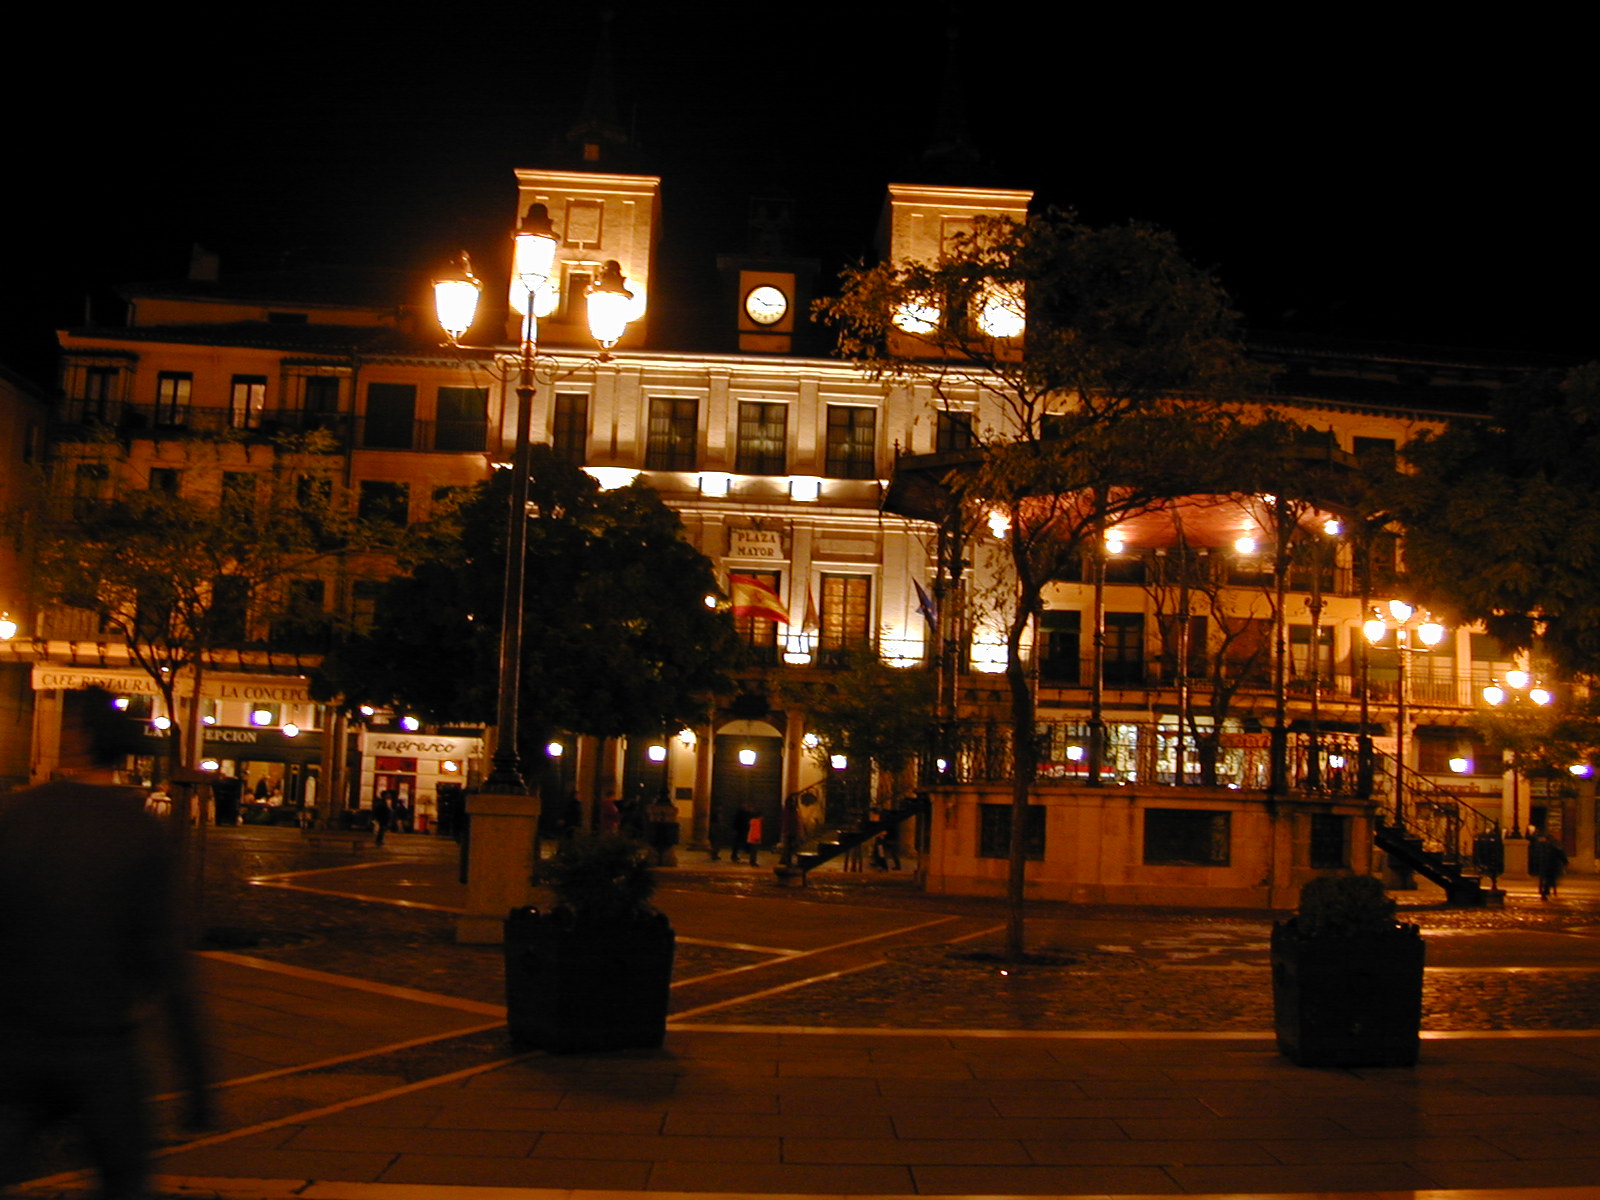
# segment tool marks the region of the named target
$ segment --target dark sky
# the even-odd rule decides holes
[[[1175,16],[1152,7],[1009,6],[1004,22],[985,19],[985,6],[815,2],[795,5],[617,3],[613,34],[619,103],[663,184],[667,263],[695,264],[740,247],[749,178],[782,180],[800,199],[800,247],[830,270],[870,248],[885,183],[905,177],[936,126],[951,27],[971,136],[991,165],[984,182],[1027,188],[1098,223],[1140,216],[1171,228],[1194,259],[1215,267],[1252,325],[1482,348],[1594,357],[1596,241],[1590,197],[1595,107],[1576,30],[1497,12],[1492,26],[1411,24],[1401,9],[1326,9],[1254,24],[1212,7]],[[148,7],[113,24],[65,26],[37,42],[51,79],[11,96],[13,193],[24,203],[0,292],[0,357],[39,374],[55,325],[79,323],[83,295],[125,279],[181,276],[193,240],[222,252],[225,271],[290,250],[325,259],[386,264],[424,276],[456,244],[488,253],[511,222],[514,167],[541,164],[580,106],[598,32],[598,5],[458,3],[433,21],[334,0],[316,7],[285,4],[186,25],[175,11],[158,28]]]

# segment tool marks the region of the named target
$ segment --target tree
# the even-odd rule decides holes
[[[886,664],[874,654],[864,651],[853,654],[847,666],[820,682],[780,680],[776,690],[781,701],[805,710],[809,731],[817,735],[816,757],[825,764],[835,755],[844,755],[852,766],[869,763],[880,772],[880,785],[906,769],[927,744],[928,724],[933,705],[933,678],[926,670],[896,668]]]
[[[881,380],[930,389],[936,401],[965,425],[974,445],[965,470],[952,471],[945,480],[969,539],[1003,528],[1003,561],[988,599],[1006,635],[1013,769],[1007,949],[1013,959],[1022,955],[1027,806],[1038,762],[1034,697],[1022,654],[1023,641],[1041,608],[1042,588],[1078,553],[1098,564],[1105,529],[1171,495],[1221,489],[1211,478],[1219,461],[1211,451],[1227,422],[1214,402],[1242,394],[1252,378],[1235,337],[1236,316],[1213,275],[1188,263],[1171,234],[1138,221],[1099,229],[1082,224],[1073,214],[1053,210],[1023,222],[979,217],[970,234],[957,235],[941,260],[856,267],[844,272],[840,296],[819,302],[819,313],[839,329],[839,351]],[[1091,744],[1091,778],[1095,778],[1102,737]],[[1097,656],[1104,642],[1098,610],[1095,626]],[[1101,727],[1097,685],[1093,731]]]
[[[705,604],[718,591],[711,563],[683,538],[680,519],[642,483],[608,491],[546,446],[533,446],[530,457],[530,494],[519,751],[524,758],[557,731],[611,737],[659,732],[704,721],[713,698],[732,689],[721,667],[736,653],[737,640],[726,612]],[[405,573],[390,580],[380,594],[371,631],[345,639],[327,659],[317,685],[320,694],[340,696],[349,709],[364,703],[396,706],[436,722],[491,723],[495,709],[508,483],[503,474],[465,493],[451,512],[425,531]]]
[[[1405,562],[1419,599],[1462,620],[1478,620],[1508,647],[1525,650],[1538,642],[1541,652],[1567,672],[1600,675],[1600,480],[1594,465],[1600,458],[1600,363],[1591,363],[1561,375],[1545,375],[1497,395],[1486,420],[1455,420],[1441,433],[1420,435],[1403,452],[1413,471],[1395,479],[1394,509],[1406,529]]]
[[[53,496],[45,510],[32,514],[36,590],[42,603],[81,609],[122,640],[132,661],[152,680],[173,723],[169,732],[169,765],[192,765],[199,748],[182,728],[177,701],[185,682],[197,698],[208,659],[223,647],[252,647],[268,661],[273,651],[271,638],[255,636],[287,620],[303,633],[310,617],[306,591],[293,584],[322,577],[335,559],[376,544],[372,533],[351,517],[347,498],[334,485],[335,471],[318,434],[279,438],[266,469],[224,475],[220,492],[179,493],[159,488],[124,490],[112,497]],[[209,443],[197,441],[185,447],[184,461],[206,462]],[[109,463],[97,459],[83,478],[109,478]]]

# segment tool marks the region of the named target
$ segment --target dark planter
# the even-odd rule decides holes
[[[660,1047],[664,1040],[675,939],[669,920],[662,914],[628,925],[597,926],[574,923],[563,914],[521,908],[510,911],[504,925],[508,1027],[514,1041],[556,1053]]]
[[[1298,1065],[1333,1067],[1410,1067],[1418,1058],[1425,945],[1416,925],[1399,925],[1392,934],[1300,939],[1291,920],[1274,925],[1271,952],[1276,1035],[1279,1051]]]

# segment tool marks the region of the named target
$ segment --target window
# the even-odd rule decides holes
[[[105,421],[113,418],[112,405],[117,396],[120,368],[106,365],[90,365],[84,368],[79,383],[79,392],[74,419],[82,421]]]
[[[156,425],[179,426],[187,423],[192,387],[192,374],[187,372],[159,372],[157,379],[156,408],[155,419]]]
[[[975,443],[972,413],[941,411],[936,414],[936,452],[954,452],[970,449]]]
[[[1219,636],[1223,667],[1228,677],[1241,680],[1248,684],[1263,685],[1269,683],[1272,654],[1273,621],[1266,618],[1255,618],[1228,615],[1219,617]]]
[[[1357,459],[1365,465],[1392,466],[1395,460],[1396,444],[1395,439],[1357,436],[1353,440],[1353,450]]]
[[[247,640],[250,589],[247,579],[236,575],[223,575],[216,580],[212,604],[212,640],[215,645],[224,646],[241,644]]]
[[[1080,678],[1080,651],[1081,613],[1076,610],[1046,610],[1039,615],[1040,644],[1038,654],[1039,675],[1041,682],[1056,684],[1077,684]]]
[[[587,271],[568,271],[565,280],[564,315],[567,321],[587,329],[589,324],[588,307],[588,298],[590,289],[594,281],[593,275]]]
[[[1144,865],[1227,866],[1230,862],[1231,814],[1225,811],[1149,809],[1144,812]]]
[[[870,615],[871,578],[863,575],[823,574],[822,581],[819,648],[824,658],[839,663],[849,649],[867,645],[870,639],[871,627]]]
[[[253,511],[256,485],[256,476],[249,472],[239,472],[229,471],[223,473],[221,502],[224,514],[240,518],[246,517]]]
[[[486,388],[450,386],[443,386],[438,389],[435,449],[442,451],[482,452],[486,449],[488,392]]]
[[[359,483],[358,515],[362,520],[378,524],[406,525],[408,519],[409,499],[409,486],[404,482],[366,480]]]
[[[1309,843],[1309,866],[1314,869],[1337,869],[1349,866],[1348,843],[1348,818],[1336,814],[1312,813],[1310,820]]]
[[[781,475],[786,473],[786,454],[788,406],[782,403],[740,402],[736,461],[736,471],[743,474],[760,475]]]
[[[698,401],[686,398],[652,398],[650,402],[646,468],[656,470],[692,471],[696,464],[696,424]]]
[[[1109,584],[1144,584],[1147,576],[1147,560],[1142,554],[1125,552],[1117,554],[1107,554],[1105,558],[1105,581]]]
[[[1103,670],[1103,683],[1113,686],[1138,686],[1144,683],[1144,613],[1109,612],[1105,616],[1105,640]]]
[[[751,650],[754,661],[759,665],[774,665],[778,660],[778,623],[774,620],[752,615],[735,615],[735,627],[740,637]],[[748,570],[740,568],[736,573],[753,579],[771,588],[773,592],[782,596],[779,573]]]
[[[1186,670],[1182,672],[1191,678],[1204,677],[1208,674],[1209,658],[1207,651],[1207,618],[1202,615],[1190,615],[1189,621]],[[1180,618],[1175,614],[1158,617],[1158,630],[1161,640],[1162,675],[1164,679],[1175,680],[1179,674],[1180,634],[1182,630]]]
[[[552,444],[556,453],[576,466],[584,465],[587,458],[588,410],[588,395],[579,393],[558,393],[555,397],[552,427]]]
[[[76,466],[73,478],[72,508],[75,517],[81,518],[93,515],[108,497],[109,471],[105,463],[81,463]]]
[[[1311,625],[1293,624],[1289,628],[1289,637],[1291,656],[1291,673],[1293,678],[1309,680],[1312,674],[1311,641]],[[1318,651],[1315,658],[1316,674],[1319,680],[1325,683],[1333,679],[1334,657],[1333,630],[1330,625],[1318,625]]]
[[[329,414],[335,413],[339,410],[340,396],[340,379],[335,376],[316,375],[304,377],[303,388],[303,408],[306,413]]]
[[[864,407],[829,405],[827,409],[826,453],[826,474],[831,477],[849,479],[876,479],[875,442],[875,426],[876,410]]]
[[[1008,859],[1010,855],[1010,840],[1012,824],[1012,806],[1008,804],[979,804],[978,857]],[[1026,858],[1031,861],[1041,861],[1045,858],[1046,838],[1045,806],[1028,804],[1025,830]]]
[[[177,468],[161,467],[152,467],[149,471],[148,484],[149,490],[171,496],[175,496],[179,493],[180,479],[180,472]]]
[[[330,627],[324,611],[325,583],[320,579],[298,579],[289,581],[282,612],[272,626],[272,640],[275,648],[300,651],[308,651],[324,648]]]
[[[374,383],[368,385],[366,419],[362,445],[371,448],[412,449],[416,388],[411,384]]]
[[[233,375],[231,385],[229,415],[230,426],[237,429],[256,429],[260,427],[265,411],[267,377],[258,375]]]
[[[380,580],[355,580],[352,586],[351,595],[351,621],[355,632],[359,634],[370,634],[376,623],[378,606],[384,585]]]

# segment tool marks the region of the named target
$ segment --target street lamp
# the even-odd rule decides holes
[[[1546,707],[1554,700],[1549,690],[1535,683],[1529,673],[1518,669],[1506,672],[1503,685],[1493,680],[1481,690],[1482,699],[1493,708],[1513,710],[1531,705],[1535,707]],[[1514,749],[1511,754],[1511,775],[1512,791],[1509,827],[1513,838],[1522,836],[1519,807],[1519,776],[1517,753]]]
[[[513,308],[524,314],[518,357],[514,360],[517,404],[498,676],[496,749],[486,787],[491,792],[521,794],[527,790],[518,766],[519,709],[526,560],[532,401],[534,396],[534,367],[538,338],[537,311],[551,286],[559,240],[545,204],[531,204],[512,240]],[[451,347],[468,349],[459,340],[473,325],[482,288],[463,253],[455,266],[434,282],[436,315]],[[606,352],[621,338],[627,319],[614,302],[620,298],[625,315],[632,296],[624,286],[620,265],[611,260],[589,292],[591,333]]]
[[[1385,610],[1375,610],[1374,615],[1363,624],[1363,632],[1370,644],[1376,645],[1383,641],[1391,630],[1396,634],[1397,664],[1398,676],[1397,681],[1395,811],[1396,818],[1403,820],[1404,802],[1405,744],[1407,716],[1407,655],[1438,645],[1446,637],[1447,629],[1424,611],[1420,613],[1408,602],[1396,599],[1388,602]],[[1411,639],[1413,632],[1422,644],[1421,648],[1412,648]]]

